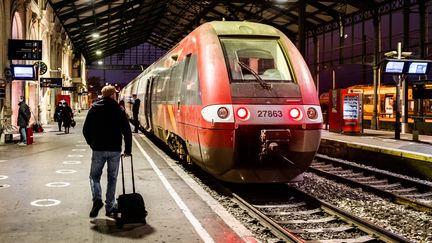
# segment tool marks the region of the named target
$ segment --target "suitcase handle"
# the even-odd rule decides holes
[[[125,191],[124,173],[123,164],[123,157],[125,157],[125,156],[123,153],[121,156],[121,162],[122,178],[123,194],[126,194]],[[133,193],[135,193],[135,189],[134,176],[133,163],[132,154],[130,155],[131,161],[131,165],[132,179]]]

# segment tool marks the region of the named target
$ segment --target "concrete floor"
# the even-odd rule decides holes
[[[27,146],[19,146],[15,144],[0,145],[0,242],[127,242],[131,241],[148,242],[244,242],[244,238],[253,235],[213,201],[205,192],[192,182],[185,182],[184,175],[179,175],[173,167],[177,166],[165,155],[159,151],[140,134],[134,134],[133,152],[134,156],[136,190],[143,195],[149,214],[147,218],[147,225],[128,225],[118,230],[113,220],[104,216],[105,210],[100,210],[98,219],[90,220],[88,215],[92,205],[89,178],[91,150],[85,141],[81,131],[86,112],[76,115],[77,126],[71,129],[71,134],[58,133],[56,124],[46,125],[44,133],[34,133],[34,144]],[[106,171],[104,171],[102,182],[103,194],[106,189]],[[117,187],[117,196],[121,191],[121,176],[119,172]],[[130,176],[126,181],[127,189],[131,190]],[[129,163],[127,163],[125,174],[130,175]]]

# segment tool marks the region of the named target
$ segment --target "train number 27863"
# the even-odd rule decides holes
[[[283,115],[282,111],[280,110],[258,110],[258,117],[282,117]]]

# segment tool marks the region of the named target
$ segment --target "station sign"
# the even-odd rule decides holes
[[[40,80],[40,87],[58,88],[62,88],[62,83],[63,79],[61,78],[51,78],[41,77]]]
[[[62,90],[67,91],[73,92],[77,91],[77,87],[62,87]]]
[[[8,56],[9,60],[41,60],[42,58],[42,41],[40,40],[27,40],[9,39],[8,50]]]

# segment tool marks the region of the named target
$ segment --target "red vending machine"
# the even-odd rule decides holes
[[[352,133],[362,133],[363,128],[362,125],[362,93],[358,93],[348,89],[337,89],[329,91],[329,132]]]

